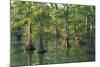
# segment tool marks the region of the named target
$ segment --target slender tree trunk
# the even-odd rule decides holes
[[[28,44],[26,46],[26,50],[28,58],[28,65],[31,65],[32,63],[32,56],[33,52],[35,49],[32,42],[32,29],[31,20],[31,16],[28,20]]]
[[[79,38],[77,34],[79,32],[77,32],[79,27],[79,23],[78,25],[76,18],[76,13],[75,15],[74,18],[75,16],[74,21],[74,36],[75,44],[75,48],[78,50],[80,50]]]
[[[67,4],[65,7],[65,12],[64,10],[65,15],[66,25],[65,30],[66,28],[64,40],[65,44],[64,43],[65,47],[65,52],[64,50],[66,58],[66,62],[67,62],[67,58],[68,50],[69,40],[69,36],[68,38],[69,34],[68,32],[70,31],[68,29],[69,23],[68,19],[69,21],[68,16],[68,10],[69,8]]]
[[[55,35],[55,40],[56,42],[55,43],[57,49],[60,45],[60,33],[57,27],[56,26]]]
[[[44,32],[43,28],[43,24],[41,22],[40,24],[40,33],[39,37],[40,35],[40,40],[38,41],[40,41],[38,53],[39,57],[39,64],[44,64],[44,58],[46,50],[44,49],[43,40],[43,30]]]

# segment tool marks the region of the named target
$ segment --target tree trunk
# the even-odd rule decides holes
[[[64,10],[66,23],[65,30],[64,42],[63,46],[64,44],[64,50],[65,56],[65,60],[67,63],[67,58],[68,50],[69,40],[69,36],[68,38],[69,34],[68,31],[69,33],[68,25],[69,27],[68,15],[68,9],[69,9],[68,5],[63,6],[65,7],[65,12]]]
[[[55,40],[56,42],[55,43],[57,49],[60,45],[60,33],[57,27],[56,26],[55,35]]]
[[[66,44],[66,48],[65,52],[66,50],[66,56],[68,52],[69,39],[68,35],[69,37],[69,32],[68,25],[69,27],[68,15],[68,10],[69,8],[67,4],[65,7],[65,15],[66,25],[65,30],[66,28],[65,34],[65,38],[64,39]]]
[[[32,29],[31,20],[31,16],[28,20],[28,44],[26,46],[26,51],[28,58],[28,65],[31,65],[32,63],[32,56],[33,52],[35,49],[33,45],[31,44],[33,44],[32,41]]]
[[[39,64],[44,64],[44,57],[46,50],[44,49],[43,40],[43,30],[44,32],[43,28],[43,24],[41,22],[40,25],[40,36],[39,34],[40,38],[39,40],[40,42],[38,51],[39,59]]]

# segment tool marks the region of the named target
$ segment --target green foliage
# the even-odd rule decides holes
[[[48,51],[46,54],[45,60],[44,64],[57,63],[70,62],[87,61],[92,61],[94,60],[94,56],[93,52],[92,54],[87,53],[87,49],[89,49],[91,44],[94,43],[95,39],[95,7],[93,6],[78,5],[74,5],[68,4],[69,5],[61,4],[43,3],[26,2],[20,1],[21,2],[17,2],[13,1],[15,2],[11,3],[11,34],[13,35],[12,38],[16,37],[16,31],[18,31],[18,28],[21,28],[23,43],[24,41],[23,46],[27,45],[28,40],[29,36],[29,27],[31,24],[32,31],[31,35],[32,39],[32,42],[34,46],[38,49],[40,35],[41,36],[43,37],[43,44],[47,50]],[[15,47],[11,47],[11,64],[16,65],[27,65],[27,56],[22,49],[22,46],[17,45],[18,49],[19,47],[19,52]],[[64,41],[65,34],[69,34],[68,35],[69,41],[69,43],[71,46],[68,51],[67,61],[65,60],[66,56],[64,52],[62,47],[58,48],[57,50],[55,47],[55,31],[57,27],[60,32],[60,40],[58,40],[62,42],[60,43],[61,47],[62,45]],[[33,63],[35,64],[39,64],[39,58],[37,52],[39,50],[36,50],[35,54],[34,52],[33,55]],[[75,44],[79,46],[83,46],[79,48],[79,50],[75,47]],[[66,33],[66,24],[68,24],[68,32]],[[80,42],[80,41],[84,42],[82,45]],[[13,39],[11,39],[11,42],[14,42],[13,41]],[[14,46],[14,44],[12,43],[11,46]],[[74,39],[77,37],[79,39]],[[87,41],[83,41],[86,39],[87,39]],[[80,43],[79,44],[77,43],[76,42],[76,41]],[[67,16],[68,18],[65,17]],[[67,11],[68,9],[68,13]],[[91,39],[92,37],[92,41]],[[69,22],[66,22],[67,21]]]

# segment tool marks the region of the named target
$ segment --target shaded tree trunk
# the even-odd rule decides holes
[[[40,24],[40,33],[39,38],[40,36],[39,42],[40,42],[38,50],[39,59],[39,63],[40,65],[44,64],[44,58],[46,50],[44,47],[43,42],[43,30],[44,32],[43,28],[43,24],[41,22]]]
[[[55,43],[57,49],[60,45],[60,33],[57,27],[56,26],[55,35]]]
[[[31,65],[32,63],[32,56],[33,52],[35,49],[34,45],[33,47],[32,38],[32,29],[31,20],[31,16],[28,21],[29,21],[28,24],[28,44],[26,46],[26,51],[28,58],[28,65]]]

